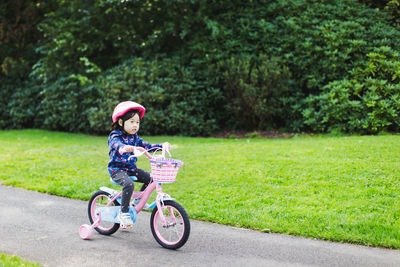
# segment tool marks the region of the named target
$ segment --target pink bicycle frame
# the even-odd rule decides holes
[[[156,201],[156,205],[158,209],[160,218],[163,225],[167,227],[165,217],[162,210],[163,204],[164,199],[171,199],[168,194],[163,193],[162,189],[161,184],[155,182],[151,182],[144,191],[134,191],[132,195],[132,199],[141,199],[139,203],[135,207],[137,215],[143,208],[147,202],[151,195],[156,188],[157,194]],[[118,198],[122,196],[122,190],[110,200],[106,206],[108,207]],[[145,148],[137,147],[138,150],[142,150],[150,160],[152,157]],[[170,211],[171,216],[175,224],[176,223],[176,219],[171,209]]]

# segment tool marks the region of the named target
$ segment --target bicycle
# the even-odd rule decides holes
[[[152,211],[150,219],[150,225],[153,236],[162,247],[170,249],[177,249],[183,246],[188,240],[190,233],[190,223],[189,218],[184,208],[177,202],[167,194],[162,191],[162,184],[174,182],[179,168],[183,165],[183,162],[175,159],[165,157],[165,150],[162,150],[162,157],[151,156],[149,152],[140,147],[135,147],[135,151],[133,157],[138,157],[144,154],[148,157],[151,165],[152,175],[152,181],[144,191],[134,191],[132,195],[129,212],[134,223],[136,220],[137,216],[144,207],[153,191],[156,190],[157,194],[156,199],[147,209]],[[82,239],[90,239],[94,230],[103,235],[110,235],[115,233],[121,226],[117,217],[120,210],[122,191],[118,191],[108,187],[102,186],[99,191],[95,192],[90,199],[88,205],[88,216],[91,225],[85,224],[80,227],[79,234]],[[137,205],[132,205],[132,199],[141,200]],[[135,181],[137,177],[131,176],[130,178]],[[110,179],[112,183],[118,184],[111,179]],[[167,149],[166,151],[170,155]]]

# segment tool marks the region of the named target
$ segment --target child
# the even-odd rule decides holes
[[[110,160],[108,164],[108,170],[112,179],[123,187],[122,196],[121,211],[118,216],[118,218],[123,226],[129,226],[133,224],[129,211],[129,204],[134,188],[134,184],[129,176],[136,176],[138,182],[144,183],[140,191],[146,190],[145,189],[151,181],[151,177],[149,173],[136,167],[137,158],[135,157],[128,159],[134,151],[134,146],[139,146],[149,150],[165,147],[169,149],[169,143],[157,144],[151,144],[144,141],[137,134],[140,124],[140,119],[142,119],[146,111],[142,105],[131,101],[126,101],[118,104],[115,108],[112,117],[113,122],[108,140]]]

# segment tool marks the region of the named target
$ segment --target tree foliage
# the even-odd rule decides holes
[[[323,87],[321,95],[307,97],[308,108],[303,111],[304,117],[308,119],[304,122],[309,125],[316,131],[332,131],[347,132],[376,133],[382,130],[400,131],[400,54],[394,51],[389,47],[379,47],[367,55],[367,60],[364,65],[353,70],[350,76],[342,80],[334,81]]]
[[[1,85],[0,92],[1,99],[0,128],[35,127],[79,132],[104,133],[108,131],[112,109],[120,100],[133,99],[149,107],[143,131],[149,134],[209,135],[221,129],[263,130],[279,128],[288,131],[334,131],[373,133],[385,130],[399,131],[399,80],[393,66],[398,66],[400,46],[399,11],[398,1],[340,0],[309,1],[305,0],[276,1],[270,0],[231,1],[223,0],[167,0],[163,1],[123,0],[75,0],[29,1],[20,0],[2,2],[0,42]],[[368,72],[372,65],[377,67],[376,73]]]

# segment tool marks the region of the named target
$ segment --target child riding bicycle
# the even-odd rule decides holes
[[[108,165],[108,170],[111,177],[115,182],[122,186],[121,212],[119,213],[118,218],[123,226],[131,226],[133,223],[129,211],[129,207],[130,199],[134,190],[134,184],[131,176],[135,176],[137,182],[143,183],[141,191],[145,190],[148,185],[151,181],[151,177],[149,173],[136,167],[137,157],[131,157],[135,152],[135,147],[141,147],[149,151],[162,148],[170,149],[168,141],[162,144],[151,144],[144,141],[138,135],[140,124],[140,119],[142,119],[146,111],[142,105],[132,101],[126,101],[120,103],[116,106],[112,115],[112,125],[108,140],[108,144],[110,149],[109,154],[110,159]]]

